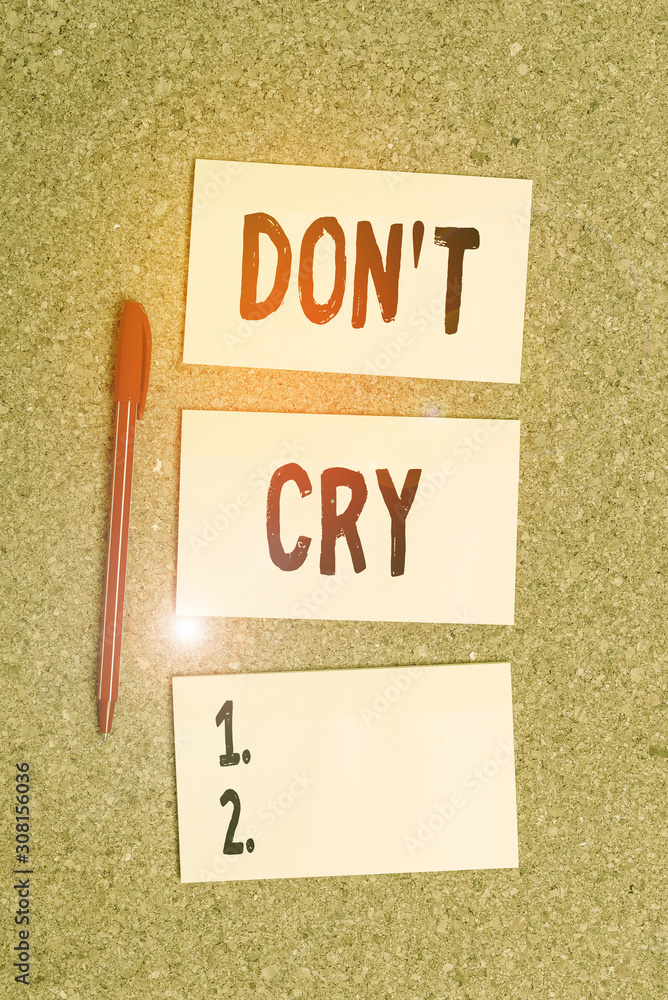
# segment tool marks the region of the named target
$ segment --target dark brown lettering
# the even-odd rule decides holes
[[[331,320],[340,310],[344,297],[346,277],[345,233],[335,217],[324,217],[318,219],[308,227],[304,235],[301,246],[299,273],[299,297],[304,314],[311,322],[321,325]],[[326,232],[331,236],[335,244],[334,271],[334,282],[331,295],[325,303],[316,303],[314,296],[314,281],[313,272],[315,247]]]
[[[473,228],[435,227],[434,244],[449,248],[447,272],[445,315],[445,334],[455,334],[458,328],[461,303],[464,252],[468,249],[479,249],[480,239],[479,231]]]
[[[350,553],[355,573],[363,571],[367,567],[356,524],[367,498],[367,488],[363,475],[359,472],[339,467],[334,467],[323,471],[321,478],[322,502],[322,532],[320,566],[320,572],[324,575],[335,575],[335,544],[337,539],[345,537]],[[347,487],[351,492],[350,502],[343,512],[337,513],[337,487]]]
[[[381,493],[391,518],[391,573],[392,577],[403,575],[405,570],[406,536],[406,518],[415,498],[421,474],[422,469],[412,469],[408,471],[400,496],[398,496],[388,469],[376,469],[376,476]]]
[[[398,292],[403,226],[399,223],[391,225],[388,238],[386,261],[384,266],[371,223],[367,221],[360,221],[357,225],[356,254],[354,277],[352,323],[353,328],[362,328],[366,322],[369,274],[373,280],[383,321],[389,322],[395,319],[398,303]]]
[[[306,559],[311,541],[309,537],[299,536],[295,548],[290,552],[286,552],[282,544],[280,534],[280,504],[282,488],[286,482],[292,481],[296,483],[302,498],[311,494],[312,490],[310,479],[304,469],[296,463],[289,463],[276,470],[272,476],[267,493],[267,536],[271,560],[280,570],[291,571],[298,569]]]
[[[248,320],[261,319],[276,311],[283,301],[289,283],[292,259],[292,254],[288,238],[281,226],[272,216],[262,212],[258,212],[244,216],[240,308],[241,317]],[[264,234],[270,238],[276,249],[278,256],[273,286],[269,295],[261,302],[257,302],[257,288],[259,269],[259,234]]]

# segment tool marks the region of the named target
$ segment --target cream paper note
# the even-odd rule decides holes
[[[461,419],[187,411],[183,412],[176,609],[179,615],[513,624],[520,422]],[[404,496],[404,519],[396,504]]]
[[[532,183],[527,180],[199,160],[195,168],[184,348],[184,363],[518,383],[520,375]]]
[[[510,665],[429,666],[173,678],[181,879],[185,882],[518,867]]]

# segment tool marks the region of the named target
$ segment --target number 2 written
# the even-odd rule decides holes
[[[241,755],[234,751],[233,738],[233,700],[227,700],[216,715],[216,727],[224,723],[225,753],[220,755],[219,762],[221,767],[234,766],[239,764],[242,759],[245,765],[250,762],[251,756],[249,749],[244,749]],[[223,853],[227,855],[237,855],[244,852],[244,843],[234,839],[241,812],[241,805],[239,795],[235,790],[229,788],[220,796],[220,803],[223,808],[232,803],[232,812],[224,842]],[[245,843],[246,850],[250,853],[255,849],[254,839],[250,838]]]

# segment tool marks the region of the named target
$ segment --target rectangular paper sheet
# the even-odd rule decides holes
[[[174,678],[173,685],[181,879],[187,882],[518,867],[510,665],[506,663],[429,666]],[[227,753],[226,734],[239,762],[220,766]],[[230,718],[230,733],[219,713],[226,705]],[[236,845],[237,854],[224,852],[225,842]]]
[[[183,362],[187,363],[517,383],[520,377],[532,182],[527,180],[198,160],[195,170]],[[278,236],[257,235],[257,280],[254,301],[264,303],[274,288],[282,304],[259,319],[255,307],[242,309],[242,272],[245,218],[268,215]],[[367,258],[358,249],[358,223],[370,223],[382,267],[386,267],[397,298],[395,313],[388,295],[383,316],[374,280],[363,268],[355,279],[357,263]],[[444,331],[447,281],[461,290],[456,333]],[[337,262],[332,226],[312,245],[306,234],[321,219],[335,220],[341,252]],[[397,272],[387,263],[391,226],[402,226]],[[461,252],[442,242],[444,231],[477,232],[479,247],[463,235]],[[367,289],[366,317],[361,326],[354,326],[354,300]],[[333,297],[330,318],[314,318],[302,301],[325,305]],[[280,248],[290,283],[275,285]],[[250,269],[255,247],[247,231],[245,268]],[[462,253],[460,281],[456,274],[456,254]],[[334,295],[337,275],[343,287],[341,295]]]
[[[498,624],[513,624],[519,455],[519,422],[467,419],[183,411],[176,611],[180,615]],[[331,468],[345,468],[363,476],[368,495],[356,524],[366,568],[356,573],[346,537],[336,539],[334,575],[321,572],[322,521],[321,474]],[[310,540],[307,555],[300,567],[288,571],[277,566],[270,553],[267,519],[268,489],[275,472],[287,465],[298,465],[308,475],[312,493],[301,498],[296,482],[286,482],[280,495],[280,539],[285,552],[293,551],[299,538]],[[378,483],[378,470],[387,470],[399,496],[410,469],[420,469],[419,487],[405,520],[405,557],[402,575],[392,575],[392,519]],[[336,491],[336,511],[345,510],[352,496],[346,487]]]

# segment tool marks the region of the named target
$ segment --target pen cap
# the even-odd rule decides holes
[[[137,417],[141,418],[143,414],[148,386],[151,354],[151,331],[146,314],[142,306],[136,302],[126,302],[122,314],[119,335],[114,398],[115,402],[137,402]]]

